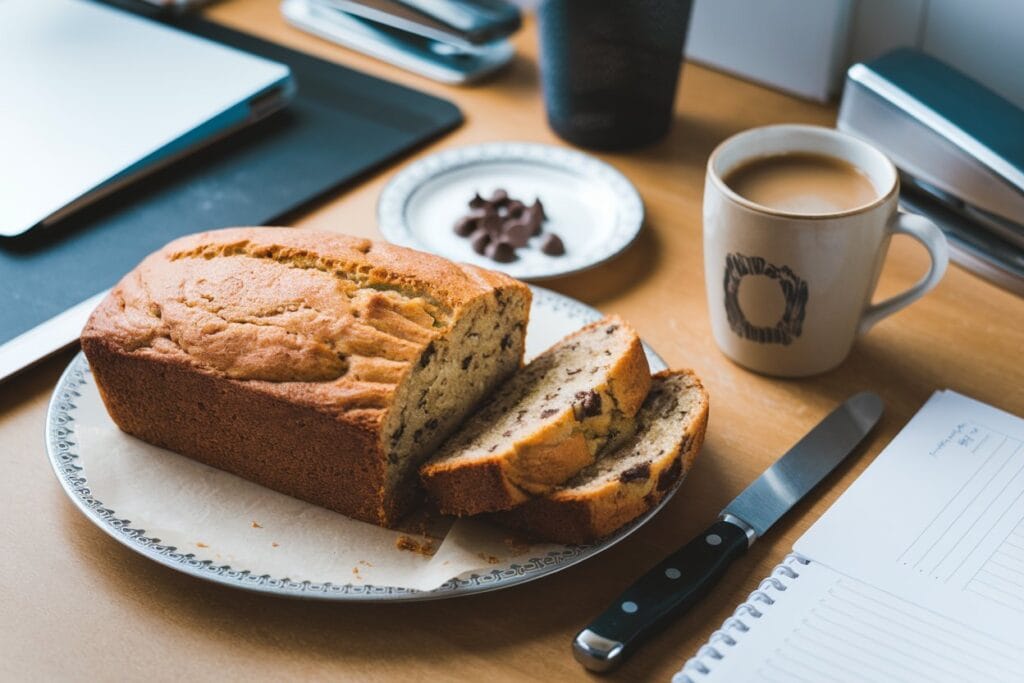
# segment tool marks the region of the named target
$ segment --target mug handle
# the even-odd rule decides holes
[[[948,264],[949,256],[948,244],[944,234],[933,222],[919,215],[903,213],[896,213],[888,228],[892,234],[906,234],[920,242],[929,252],[931,263],[928,273],[914,285],[905,291],[877,304],[870,304],[863,313],[857,333],[862,335],[882,319],[904,308],[935,287],[944,275]]]

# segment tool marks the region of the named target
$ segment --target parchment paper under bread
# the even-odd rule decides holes
[[[394,531],[364,523],[270,490],[240,478],[145,443],[121,432],[108,417],[92,381],[82,387],[76,410],[77,453],[94,497],[148,535],[204,560],[262,574],[299,581],[364,584],[430,590],[457,576],[484,573],[543,555],[562,546],[547,544],[529,544],[511,532],[477,520],[452,521],[411,516],[409,531]],[[399,549],[400,538],[403,545],[437,550],[431,554],[413,549]]]

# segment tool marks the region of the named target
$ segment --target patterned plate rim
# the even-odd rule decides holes
[[[675,495],[678,483],[657,506],[604,541],[594,544],[578,546],[568,545],[521,564],[514,564],[484,573],[451,579],[437,588],[426,591],[387,586],[322,583],[270,576],[201,558],[190,552],[180,552],[175,546],[165,545],[125,519],[91,495],[86,472],[76,462],[75,422],[76,400],[81,394],[78,390],[88,381],[89,367],[83,354],[79,352],[64,371],[56,386],[48,407],[45,430],[47,454],[54,471],[66,494],[88,519],[118,542],[155,562],[190,575],[228,586],[272,595],[335,601],[425,601],[481,593],[515,586],[555,573],[590,558],[620,542],[652,518]],[[598,311],[576,300],[539,287],[533,287],[536,298],[544,300],[555,309],[564,308],[587,320],[601,318]],[[652,363],[652,372],[665,367],[664,360],[644,344]]]
[[[518,269],[508,270],[499,265],[491,266],[520,279],[538,281],[556,278],[588,270],[606,262],[624,251],[639,236],[644,220],[644,206],[638,191],[625,175],[609,164],[577,150],[540,143],[510,141],[485,143],[446,149],[414,162],[394,176],[382,190],[377,203],[378,226],[384,238],[395,244],[431,252],[407,227],[404,219],[405,207],[417,188],[438,174],[476,163],[495,160],[507,160],[543,163],[606,183],[614,193],[619,203],[618,216],[610,238],[596,257],[581,263],[570,260],[548,268]]]

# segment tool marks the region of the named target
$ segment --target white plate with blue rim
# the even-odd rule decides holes
[[[640,233],[645,211],[639,194],[631,182],[614,167],[582,152],[557,146],[518,142],[500,142],[448,149],[412,163],[396,175],[383,190],[378,201],[378,228],[388,241],[455,260],[498,270],[522,280],[535,281],[568,275],[597,266],[625,250]],[[454,224],[469,211],[468,202],[477,194],[488,198],[497,189],[505,189],[509,196],[530,205],[539,198],[547,217],[542,234],[532,238],[526,248],[517,249],[515,261],[500,264],[474,251],[470,240],[455,233]],[[565,254],[557,256],[546,255],[538,248],[547,233],[557,234],[564,244]]]
[[[372,565],[361,561],[350,567],[319,561],[340,546],[354,543],[353,528],[391,533],[288,497],[137,440],[118,431],[106,413],[84,356],[78,353],[64,373],[53,393],[47,416],[46,442],[49,459],[65,492],[86,517],[115,540],[159,564],[208,581],[267,594],[334,601],[410,601],[439,599],[506,588],[546,576],[592,557],[622,540],[649,520],[674,495],[675,487],[656,508],[602,541],[584,546],[544,544],[517,551],[514,561],[497,558],[484,569],[463,573],[428,591],[364,580],[358,573]],[[598,311],[575,300],[541,288],[535,288],[527,339],[527,357],[532,357],[575,329],[602,317]],[[286,528],[274,529],[274,515],[283,503],[289,520],[318,519],[317,524],[307,524],[298,538]],[[241,500],[224,500],[213,480],[219,477],[235,480]],[[665,368],[665,362],[645,344],[652,373]],[[306,556],[316,556],[318,561],[304,566]],[[293,567],[294,571],[280,572],[282,566]],[[508,534],[496,526],[493,534]]]

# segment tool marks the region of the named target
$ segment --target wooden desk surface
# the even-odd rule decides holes
[[[935,389],[948,387],[1024,415],[1024,302],[952,265],[936,291],[867,334],[841,369],[810,380],[780,381],[751,374],[723,358],[712,341],[706,309],[701,260],[701,200],[705,158],[720,140],[741,129],[772,122],[834,123],[834,108],[807,103],[689,64],[684,69],[674,128],[666,141],[637,153],[598,155],[624,172],[640,189],[649,214],[642,236],[624,255],[594,271],[547,285],[628,319],[673,366],[693,366],[705,380],[713,402],[706,446],[689,478],[665,510],[631,538],[594,559],[534,583],[491,594],[423,604],[389,605],[318,604],[259,596],[204,583],[153,563],[118,545],[85,519],[64,495],[46,460],[42,435],[46,403],[69,352],[0,386],[0,499],[4,500],[0,542],[5,576],[0,591],[0,677],[6,680],[222,678],[226,679],[439,680],[586,680],[589,676],[570,657],[571,636],[636,576],[705,526],[727,501],[841,400],[857,390],[872,389],[885,397],[887,412],[864,452],[832,477],[733,568],[703,604],[671,626],[608,680],[667,680],[875,456]],[[301,33],[284,24],[274,0],[239,0],[215,5],[208,14],[224,23],[454,100],[467,116],[465,126],[419,153],[488,140],[519,139],[561,144],[546,126],[539,87],[535,33],[531,21],[515,40],[520,55],[510,69],[483,86],[446,88]],[[315,207],[295,225],[373,236],[377,195],[401,162]],[[924,249],[904,238],[896,238],[881,281],[882,296],[903,289],[925,271]]]

